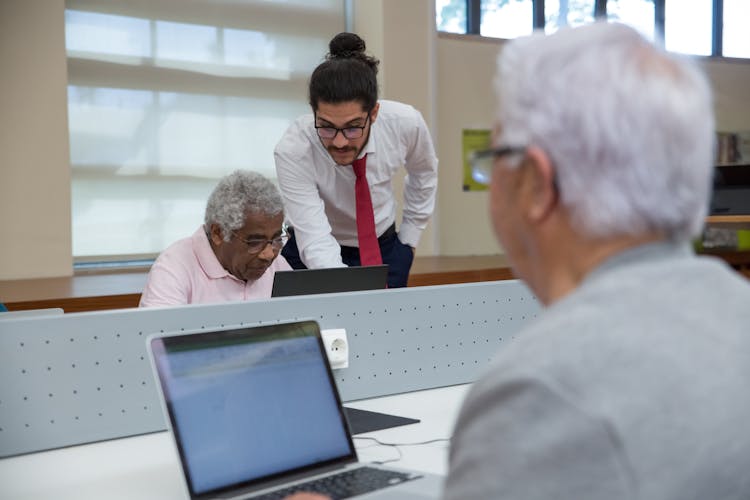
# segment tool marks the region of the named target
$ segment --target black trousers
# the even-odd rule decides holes
[[[383,263],[389,265],[388,276],[388,288],[406,287],[409,274],[413,260],[414,253],[411,247],[402,243],[399,239],[394,225],[391,225],[378,239]],[[293,229],[289,227],[288,231],[289,237],[281,253],[293,269],[305,269],[306,267],[300,258],[295,236]],[[361,266],[358,247],[341,246],[341,256],[344,263],[348,266]]]

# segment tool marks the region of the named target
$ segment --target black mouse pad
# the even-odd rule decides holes
[[[421,420],[382,413],[347,407],[344,407],[345,412],[352,434],[359,434],[399,426],[420,422]]]

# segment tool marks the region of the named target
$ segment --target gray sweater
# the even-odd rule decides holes
[[[717,260],[695,256],[688,247],[663,243],[639,247],[612,258],[589,275],[578,289],[553,305],[497,355],[488,372],[470,389],[454,431],[445,496],[450,499],[707,499],[750,499],[750,283]]]

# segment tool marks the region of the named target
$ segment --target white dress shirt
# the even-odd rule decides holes
[[[294,230],[301,259],[308,268],[343,267],[339,245],[358,247],[355,200],[355,175],[350,165],[342,166],[335,163],[321,142],[314,127],[314,115],[308,114],[298,118],[287,130],[274,151],[277,175],[288,221]],[[372,199],[377,234],[381,235],[395,221],[396,203],[391,179],[401,167],[406,169],[402,223],[399,228],[399,238],[402,243],[415,247],[434,209],[437,184],[437,159],[430,134],[420,113],[410,105],[382,99],[376,121],[371,126],[370,137],[360,156],[367,154],[366,175]]]

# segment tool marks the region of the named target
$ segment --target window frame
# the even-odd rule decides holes
[[[746,58],[728,57],[723,55],[723,12],[724,0],[712,0],[712,46],[710,56],[695,56],[699,57],[706,57],[730,59],[745,61],[750,61],[750,57]],[[484,38],[494,38],[480,34],[481,20],[481,0],[466,0],[466,36],[480,36]],[[656,43],[663,47],[664,43],[665,23],[665,8],[666,0],[654,0],[654,30]],[[533,8],[533,30],[544,30],[546,22],[545,15],[545,0],[532,0]],[[607,19],[607,0],[595,0],[594,13],[595,19]],[[453,35],[462,36],[461,34],[449,33]],[[448,33],[439,30],[440,33]]]

